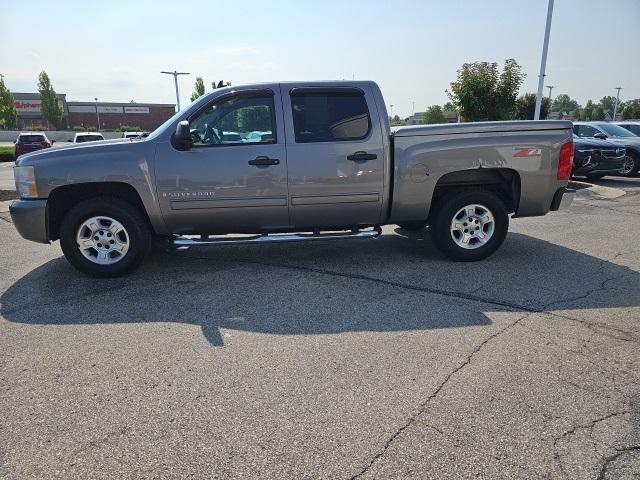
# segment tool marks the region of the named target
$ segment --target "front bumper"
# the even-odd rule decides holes
[[[47,228],[47,199],[33,199],[31,200],[16,200],[11,203],[9,207],[10,213],[14,226],[23,238],[40,243],[49,243]]]
[[[562,187],[556,191],[551,204],[550,210],[553,211],[562,210],[568,208],[572,203],[574,199],[576,194],[576,190],[566,187]]]

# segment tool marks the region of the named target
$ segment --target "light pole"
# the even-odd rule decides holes
[[[554,4],[554,0],[549,0],[544,39],[538,85],[536,100],[535,114],[534,119],[539,121],[541,106],[543,89],[546,66],[547,55],[553,9]]]
[[[99,131],[100,127],[100,121],[98,107],[98,98],[96,97],[93,99],[95,100],[95,104],[97,120],[97,131]]]
[[[390,104],[390,115],[393,119],[393,104]]]
[[[175,88],[177,104],[177,111],[180,111],[180,104],[179,93],[177,77],[180,75],[188,75],[191,73],[183,72],[178,72],[174,70],[173,72],[167,71],[162,71],[159,73],[173,75],[174,77]]]
[[[623,88],[619,87],[615,87],[615,88],[617,91],[617,95],[615,104],[614,108],[613,119],[611,119],[615,122],[616,120],[617,110],[619,103],[619,98],[620,90]]]
[[[550,103],[552,99],[552,91],[555,86],[551,85],[545,87],[549,89],[549,94],[548,96]]]

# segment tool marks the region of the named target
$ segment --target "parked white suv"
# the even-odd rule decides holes
[[[83,132],[79,133],[76,133],[72,142],[75,143],[81,143],[104,140],[103,135],[97,132]]]

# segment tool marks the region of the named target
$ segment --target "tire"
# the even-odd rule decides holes
[[[625,158],[625,166],[619,171],[619,175],[625,177],[633,177],[637,174],[640,167],[640,156],[634,152],[627,152],[627,156]]]
[[[490,256],[501,246],[507,234],[509,223],[508,213],[504,203],[499,197],[490,191],[478,189],[469,189],[450,193],[442,198],[435,206],[435,216],[430,228],[434,242],[440,251],[451,260],[467,262],[481,260]],[[473,215],[469,216],[461,210],[466,207],[473,208]],[[454,225],[458,225],[461,229],[453,231]],[[467,247],[461,246],[467,238]]]
[[[586,178],[590,180],[597,180],[601,179],[605,177],[605,174],[594,174],[590,175],[586,175]]]
[[[409,231],[417,231],[426,228],[427,224],[426,222],[409,222],[407,223],[398,224],[398,225],[401,229]]]
[[[150,249],[152,238],[150,227],[147,218],[135,207],[127,202],[111,197],[96,197],[81,202],[70,209],[63,219],[60,229],[60,241],[62,250],[66,258],[76,269],[90,276],[105,278],[127,275],[136,269],[143,261]],[[86,247],[81,249],[80,242]]]

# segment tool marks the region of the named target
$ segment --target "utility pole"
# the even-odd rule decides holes
[[[100,127],[100,121],[98,107],[98,98],[96,97],[93,99],[95,100],[95,104],[97,120],[97,131],[99,131]]]
[[[179,95],[178,82],[177,77],[180,75],[188,75],[191,73],[183,72],[178,72],[174,70],[173,72],[167,71],[162,71],[159,73],[173,75],[174,77],[175,88],[177,105],[177,111],[180,111],[180,102]]]
[[[544,81],[546,66],[548,47],[550,33],[551,23],[553,12],[554,0],[549,0],[544,39],[538,85],[536,100],[535,114],[534,119],[539,121],[540,117],[540,114],[543,90]]]
[[[393,119],[393,104],[390,104],[390,115]]]
[[[619,98],[620,90],[623,88],[619,87],[615,87],[616,91],[617,89],[617,93],[616,102],[614,108],[613,119],[612,119],[615,123],[616,119],[617,111],[619,103]]]

